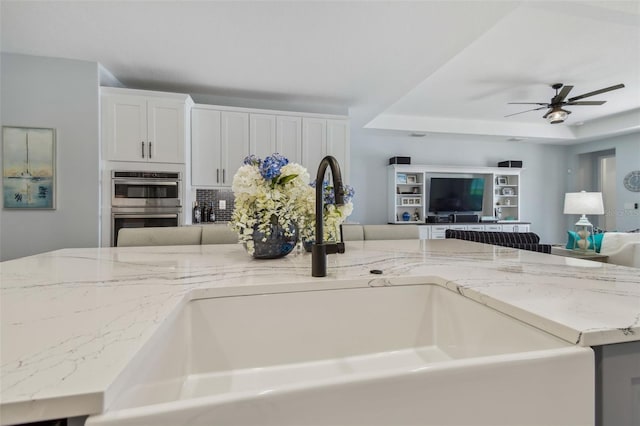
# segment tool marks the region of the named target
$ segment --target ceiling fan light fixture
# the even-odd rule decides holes
[[[557,108],[548,114],[546,118],[550,124],[556,124],[564,122],[564,121],[568,115],[568,112],[560,108]]]

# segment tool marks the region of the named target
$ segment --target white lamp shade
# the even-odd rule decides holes
[[[602,194],[601,192],[590,192],[580,191],[582,192],[568,193],[565,194],[564,209],[564,214],[596,215],[600,215],[604,214],[604,208]]]

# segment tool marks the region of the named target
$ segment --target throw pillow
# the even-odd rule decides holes
[[[595,242],[595,250],[598,254],[600,252],[602,241],[604,236],[604,232],[600,234],[596,234],[588,237],[589,244],[587,249],[592,249]],[[580,236],[574,231],[568,231],[568,239],[566,247],[568,249],[573,249],[578,246],[577,242],[580,240]]]
[[[602,243],[604,235],[604,233],[601,233],[593,235],[593,237],[595,244],[595,251],[598,253],[600,253]]]

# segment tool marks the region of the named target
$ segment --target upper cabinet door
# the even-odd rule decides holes
[[[276,130],[276,143],[275,152],[278,152],[288,158],[290,162],[302,163],[302,117],[286,116],[277,116]]]
[[[214,110],[193,108],[191,112],[191,135],[192,139],[191,144],[191,169],[192,185],[197,186],[211,186],[220,185],[222,177],[221,154],[221,112]]]
[[[315,171],[326,154],[326,119],[312,118],[303,117],[302,122],[303,143],[302,150],[302,163],[308,170],[313,180],[315,175]]]
[[[327,132],[326,155],[331,155],[335,157],[341,168],[341,174],[344,182],[349,182],[350,147],[350,126],[348,120],[341,120],[327,119]]]
[[[276,115],[256,114],[250,114],[249,118],[250,122],[250,128],[249,132],[250,136],[250,145],[249,152],[261,158],[263,158],[276,152]]]
[[[119,95],[103,97],[103,130],[107,147],[107,159],[117,161],[147,161],[147,132],[146,99],[142,97]]]
[[[244,159],[249,153],[249,114],[241,112],[222,111],[221,115],[222,139],[221,161],[222,169],[221,184],[225,186],[231,186],[233,177],[238,168],[241,166]]]
[[[184,103],[177,102],[169,100],[155,99],[149,99],[147,103],[148,135],[147,138],[148,144],[147,155],[149,161],[181,164],[185,162],[185,108]]]
[[[101,92],[102,114],[102,128],[103,142],[106,147],[103,151],[107,160],[117,161],[171,163],[184,164],[187,139],[186,124],[186,115],[191,102],[188,95],[152,92],[147,95],[142,91],[114,88],[102,88]]]

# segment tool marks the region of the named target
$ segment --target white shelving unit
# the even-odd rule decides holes
[[[519,174],[496,174],[494,180],[494,188],[493,192],[494,196],[494,211],[493,215],[500,220],[518,220],[520,216],[519,211],[520,200],[519,199]]]
[[[393,192],[392,196],[393,200],[390,205],[389,211],[390,221],[393,217],[393,223],[424,223],[425,219],[424,173],[420,172],[394,172],[389,174],[390,186]]]
[[[485,184],[483,206],[482,211],[478,212],[481,216],[494,218],[501,224],[507,225],[511,223],[517,228],[522,219],[520,208],[521,169],[517,168],[410,165],[389,165],[387,169],[388,173],[388,223],[417,223],[424,224],[427,216],[435,214],[429,212],[429,198],[430,178],[435,177],[463,177],[484,178]],[[524,229],[529,229],[528,225],[520,226]],[[486,224],[477,226],[489,226]]]

